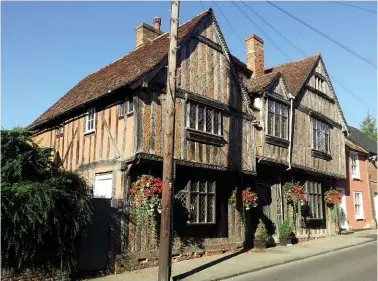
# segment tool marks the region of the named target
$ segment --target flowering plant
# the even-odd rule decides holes
[[[257,205],[258,197],[256,193],[251,191],[251,187],[247,187],[246,189],[242,191],[242,196],[243,204],[246,210],[249,210],[251,206],[252,207],[253,207]]]
[[[300,200],[305,201],[306,199],[305,195],[304,194],[304,187],[302,186],[291,184],[285,191],[285,196],[288,202],[295,204]]]
[[[326,191],[324,197],[325,195],[325,201],[327,204],[328,205],[334,206],[335,205],[339,205],[341,202],[341,193],[339,191],[335,190],[328,190],[330,191]]]
[[[151,215],[156,208],[159,213],[161,212],[161,200],[162,186],[162,182],[160,178],[149,175],[144,175],[137,177],[137,179],[132,185],[130,191],[133,196],[133,203],[135,207],[136,211],[138,217],[140,217],[142,213],[146,212]]]

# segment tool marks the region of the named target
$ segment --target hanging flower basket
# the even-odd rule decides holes
[[[132,204],[134,205],[136,214],[138,220],[145,214],[152,216],[155,211],[161,212],[161,200],[162,186],[162,182],[160,178],[149,175],[143,175],[138,177],[136,181],[132,185],[130,192],[132,195]]]
[[[325,192],[324,197],[325,201],[328,206],[332,207],[341,203],[341,193],[339,191],[335,190],[330,190]]]
[[[296,205],[301,199],[301,201],[305,201],[306,199],[305,194],[304,196],[305,191],[304,187],[299,185],[291,184],[287,186],[286,185],[285,193],[285,197],[288,203],[294,205]]]
[[[242,191],[242,195],[243,205],[246,210],[248,210],[252,207],[256,207],[257,205],[258,197],[256,193],[251,191],[251,187],[247,187],[246,189]]]

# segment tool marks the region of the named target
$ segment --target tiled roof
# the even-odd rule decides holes
[[[38,125],[45,121],[64,113],[88,102],[95,100],[120,87],[136,81],[145,73],[151,70],[164,60],[167,56],[169,44],[168,33],[164,33],[155,39],[130,52],[112,63],[89,75],[83,79],[67,93],[39,117],[32,123],[31,127]],[[206,16],[213,11],[210,9],[203,12],[184,24],[180,26],[178,43],[196,27],[199,22]]]
[[[271,84],[274,81],[279,77],[281,76],[279,73],[275,72],[267,74],[266,74],[256,77],[250,79],[246,82],[246,86],[249,93],[257,93],[267,89]]]
[[[302,88],[314,67],[316,63],[320,57],[320,54],[315,54],[315,55],[298,60],[279,65],[267,68],[264,69],[265,74],[274,73],[281,73],[284,78],[287,87],[290,94],[296,96]]]
[[[348,138],[353,142],[360,146],[366,150],[371,154],[377,155],[377,142],[372,139],[363,133],[358,129],[351,126],[348,126],[349,134]]]
[[[358,145],[351,141],[347,139],[346,139],[345,143],[347,147],[354,150],[364,154],[368,154],[368,152],[364,149]]]

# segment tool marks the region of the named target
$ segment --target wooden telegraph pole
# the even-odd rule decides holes
[[[164,144],[163,171],[162,209],[161,218],[160,238],[159,257],[159,270],[158,281],[169,281],[171,276],[172,227],[172,208],[173,182],[173,172],[174,140],[175,105],[176,75],[177,42],[178,36],[179,6],[179,0],[173,0],[171,3],[171,14],[169,40],[168,65],[166,101],[166,124]]]

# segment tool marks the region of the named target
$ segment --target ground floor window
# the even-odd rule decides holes
[[[216,187],[216,181],[196,180],[189,180],[184,188],[177,193],[176,197],[180,202],[188,211],[189,216],[188,223],[191,224],[211,224],[215,223],[215,219]]]
[[[363,210],[363,205],[362,192],[356,191],[354,191],[354,206],[355,218],[356,220],[365,218],[364,217]]]
[[[319,182],[311,181],[307,181],[305,185],[306,191],[306,198],[308,202],[310,209],[311,214],[311,218],[318,219],[322,219],[323,217],[323,209],[322,194],[322,190],[321,183]]]

